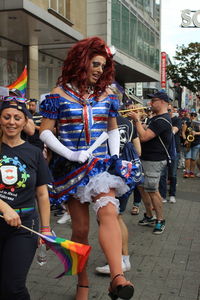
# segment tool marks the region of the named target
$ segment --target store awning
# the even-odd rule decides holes
[[[74,43],[79,40],[83,38],[83,35],[74,29],[72,27],[44,9],[36,5],[32,2],[27,0],[26,1],[20,0],[15,1],[11,0],[4,1],[0,1],[0,37],[4,38],[17,43],[21,45],[29,46],[33,46],[35,45],[42,49],[53,56],[58,57],[56,58],[64,59],[66,55],[66,49]]]

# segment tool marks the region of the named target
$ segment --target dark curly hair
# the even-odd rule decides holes
[[[57,85],[63,86],[65,89],[67,83],[72,83],[76,85],[80,92],[80,95],[84,93],[85,88],[87,88],[87,75],[91,60],[94,56],[98,55],[102,56],[106,58],[106,65],[104,71],[94,87],[94,91],[97,95],[101,90],[101,92],[105,91],[106,87],[113,82],[114,76],[114,64],[112,56],[108,54],[110,52],[106,50],[107,46],[104,40],[98,37],[91,37],[82,40],[76,43],[69,51],[66,59],[63,64],[62,73],[60,77],[58,78]]]

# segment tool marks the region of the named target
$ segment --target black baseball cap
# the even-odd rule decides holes
[[[170,103],[171,101],[171,100],[167,94],[168,93],[162,92],[157,92],[153,94],[150,94],[146,95],[150,98],[158,98],[165,101],[165,102]]]
[[[131,99],[130,98],[126,93],[123,94],[122,103],[126,106],[133,104],[133,100]]]
[[[24,116],[29,116],[30,113],[26,107],[26,104],[24,103],[18,102],[13,99],[14,100],[8,101],[2,101],[1,104],[0,108],[0,112],[3,112],[1,111],[7,108],[13,108],[23,112],[26,115]]]

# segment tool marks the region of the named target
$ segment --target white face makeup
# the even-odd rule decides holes
[[[90,85],[94,85],[98,80],[101,76],[104,71],[104,70],[106,63],[106,59],[102,56],[98,56],[98,55],[93,57],[90,63],[90,66],[88,72],[88,84]]]

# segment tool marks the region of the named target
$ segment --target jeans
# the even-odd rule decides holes
[[[161,195],[162,198],[165,199],[167,195],[167,180],[168,178],[170,182],[169,191],[169,196],[176,196],[176,192],[177,176],[177,172],[178,164],[180,157],[180,153],[177,153],[176,159],[174,160],[171,161],[173,162],[169,165],[171,166],[166,166],[163,170],[161,174],[159,185],[159,191]]]
[[[196,145],[190,148],[191,149],[187,152],[185,147],[185,159],[189,159],[196,160],[199,152],[200,150],[200,144]]]
[[[139,191],[137,187],[134,189],[134,198],[133,205],[139,207],[141,203],[141,196]]]
[[[7,224],[3,219],[0,219],[0,300],[30,300],[30,296],[26,287],[26,278],[37,248],[38,236],[25,229],[21,228],[12,227]],[[22,224],[28,227],[37,231],[38,229],[38,218],[35,211],[20,215],[22,222]]]

